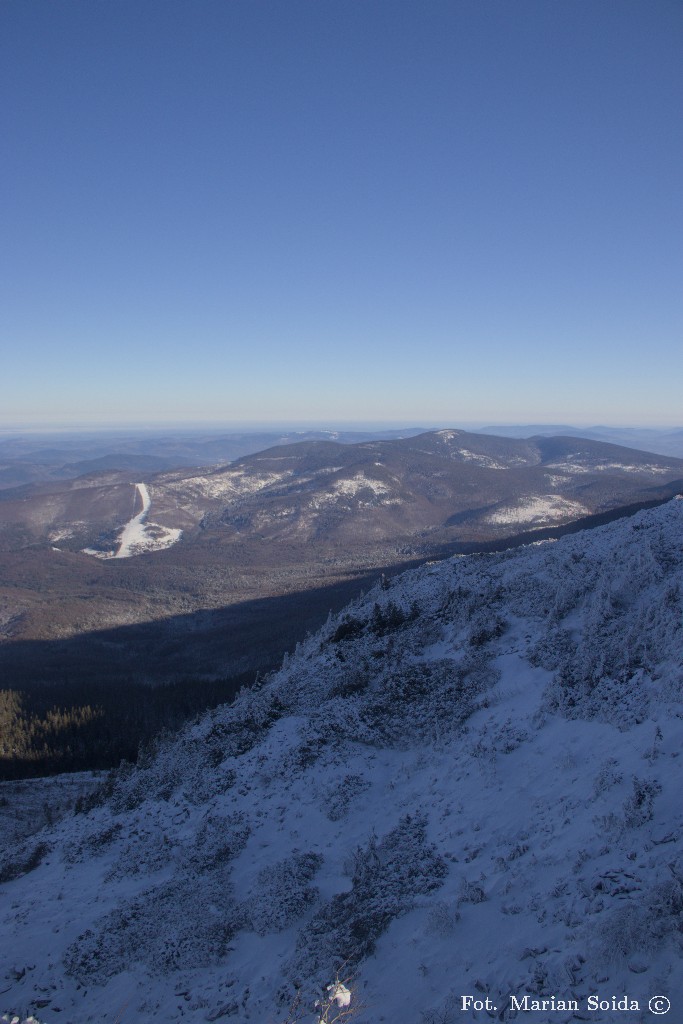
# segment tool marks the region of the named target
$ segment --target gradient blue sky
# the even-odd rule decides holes
[[[241,421],[548,422],[681,425],[683,233],[683,5],[677,0],[175,0],[6,0],[0,5],[1,269],[0,289],[0,423]]]

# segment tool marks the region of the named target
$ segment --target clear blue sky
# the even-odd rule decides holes
[[[0,422],[244,421],[551,422],[673,425],[682,423],[683,165],[683,4],[674,0],[12,0],[0,4],[0,193],[2,233],[0,288]]]

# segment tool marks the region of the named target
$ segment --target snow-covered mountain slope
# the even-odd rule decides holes
[[[308,639],[275,675],[231,706],[218,709],[111,778],[98,804],[7,852],[0,868],[2,902],[0,1010],[51,1022],[285,1021],[298,987],[306,1010],[341,970],[361,1022],[411,1024],[512,1018],[528,1009],[538,1021],[588,1020],[626,1024],[650,1020],[649,999],[667,997],[677,1018],[683,1009],[682,703],[683,659],[683,500],[598,529],[502,554],[462,557],[423,567],[375,589]],[[464,996],[490,1001],[490,1012],[462,1002]]]

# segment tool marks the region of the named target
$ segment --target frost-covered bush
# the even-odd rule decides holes
[[[624,822],[627,827],[637,827],[652,819],[654,800],[657,794],[661,792],[661,785],[658,781],[642,779],[633,776],[633,792],[624,805]]]
[[[64,847],[64,858],[67,863],[77,863],[86,858],[99,856],[103,855],[120,834],[123,827],[119,821],[102,825],[96,823],[94,827],[88,827],[78,838],[66,843]]]
[[[657,938],[661,938],[670,933],[683,933],[683,876],[675,872],[672,878],[656,884],[650,889],[646,899],[646,907],[650,932]]]
[[[238,855],[246,844],[251,833],[251,829],[246,815],[240,811],[225,815],[213,814],[205,818],[197,833],[193,844],[187,852],[184,864],[185,870],[201,873],[220,867],[228,863]]]
[[[278,774],[285,778],[309,769],[322,757],[327,746],[332,741],[335,723],[327,721],[325,715],[313,713],[300,731],[298,741],[288,749],[281,759],[278,768]]]
[[[314,852],[304,854],[294,854],[262,870],[258,875],[253,895],[241,906],[249,927],[259,935],[283,930],[300,917],[318,896],[318,888],[308,885],[323,862],[323,856]]]
[[[249,751],[260,741],[271,726],[280,719],[285,712],[285,707],[277,695],[269,687],[262,687],[254,690],[243,689],[234,704],[227,708],[219,708],[213,715],[211,724],[202,736],[202,746],[206,754],[213,762],[231,757],[237,757]]]
[[[593,789],[593,793],[596,798],[622,781],[623,776],[618,767],[618,761],[613,758],[608,758],[601,766],[594,780]]]
[[[612,910],[602,918],[597,929],[597,956],[602,962],[617,963],[636,952],[644,954],[650,951],[654,945],[648,927],[648,919],[645,909],[634,903],[629,902]]]
[[[680,579],[673,574],[683,568],[680,545],[672,545],[661,523],[655,528],[653,519],[641,515],[631,523],[631,536],[624,530],[623,544],[606,546],[600,533],[581,537],[586,550],[586,558],[565,561],[567,579],[559,585],[573,590],[569,625],[560,617],[546,617],[546,628],[531,653],[533,662],[556,673],[546,692],[546,707],[569,717],[600,717],[623,728],[646,717],[649,703],[648,676],[658,666],[662,650],[683,650],[683,622]],[[666,600],[660,600],[664,568],[673,575],[666,589]]]
[[[508,628],[508,623],[499,615],[492,612],[488,607],[484,607],[474,617],[470,627],[468,641],[471,647],[479,648],[502,636]]]
[[[477,697],[496,680],[497,674],[485,660],[474,658],[460,666],[449,659],[433,660],[391,668],[381,677],[379,686],[366,699],[360,709],[360,718],[376,743],[389,746],[419,739],[437,739],[460,727],[478,706]]]
[[[338,681],[334,683],[329,692],[329,697],[349,697],[364,693],[368,688],[373,678],[373,673],[370,666],[354,664],[342,673]]]
[[[367,621],[355,617],[349,614],[345,614],[341,619],[339,624],[330,638],[331,643],[337,643],[354,639],[362,635],[367,626]]]
[[[153,973],[164,974],[177,970],[205,967],[218,962],[224,957],[230,940],[244,923],[227,876],[220,871],[197,879],[178,878],[147,890],[101,919],[96,930],[88,929],[65,951],[64,962],[66,972],[84,983],[103,983],[109,978],[141,962]]]
[[[487,896],[482,886],[471,881],[463,880],[460,887],[458,895],[458,904],[477,904],[487,901]]]
[[[549,628],[542,632],[539,638],[529,651],[528,656],[529,660],[532,665],[554,671],[569,663],[575,650],[575,642],[570,631],[551,623]]]
[[[435,903],[430,910],[427,918],[426,927],[427,932],[441,938],[449,938],[455,931],[461,916],[455,904],[442,900]]]
[[[133,875],[150,874],[160,870],[168,865],[172,861],[176,844],[164,831],[155,828],[150,830],[141,829],[135,831],[124,845],[115,862],[106,877],[107,881],[119,879]]]
[[[393,600],[381,602],[375,601],[369,617],[365,617],[353,615],[347,612],[340,619],[336,628],[329,638],[330,643],[338,643],[352,641],[366,634],[376,637],[385,637],[398,631],[415,620],[419,614],[419,607],[414,601],[407,612]]]
[[[294,981],[305,980],[335,962],[356,963],[371,954],[379,937],[392,920],[411,909],[417,896],[428,893],[441,886],[447,872],[446,863],[426,840],[426,821],[425,817],[407,815],[379,843],[373,835],[365,847],[358,848],[353,859],[352,889],[335,896],[317,912],[299,939],[295,956],[290,966],[290,974]]]
[[[51,851],[47,843],[41,841],[37,842],[30,840],[0,856],[0,884],[4,884],[32,871],[38,867],[46,855]]]
[[[494,724],[485,723],[476,732],[474,741],[469,749],[472,756],[479,759],[487,760],[494,760],[497,754],[508,754],[519,748],[529,737],[528,731],[515,723],[510,717],[503,722]]]
[[[181,790],[182,797],[190,804],[199,805],[206,803],[213,797],[219,794],[225,793],[235,785],[237,778],[237,773],[224,765],[222,755],[218,755],[215,759],[218,763],[211,770],[206,764],[202,764],[194,774],[188,776]],[[211,764],[210,753],[209,754],[209,764]]]
[[[134,809],[147,800],[169,800],[181,786],[184,798],[196,804],[230,788],[235,782],[235,772],[223,762],[247,752],[262,740],[268,730],[284,713],[284,707],[279,698],[266,686],[252,691],[244,689],[232,705],[220,707],[206,714],[198,724],[190,724],[177,735],[161,734],[140,754],[137,765],[122,764],[109,782],[111,807],[119,813]]]
[[[369,628],[374,636],[381,637],[392,634],[418,618],[419,614],[419,608],[416,602],[413,602],[409,611],[405,611],[391,599],[383,606],[376,602],[373,607]]]
[[[669,877],[646,884],[632,875],[623,873],[614,876],[611,887],[608,883],[605,891],[611,896],[610,905],[601,916],[596,929],[597,945],[596,951],[600,959],[606,962],[618,962],[636,953],[646,955],[653,953],[674,935],[680,941],[683,930],[683,876],[674,864],[668,864]]]
[[[350,773],[345,776],[329,790],[324,799],[324,807],[327,817],[332,821],[342,820],[349,812],[357,798],[370,787],[370,782],[362,775]]]

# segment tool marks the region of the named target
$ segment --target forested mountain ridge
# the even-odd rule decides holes
[[[141,478],[121,473],[97,474],[55,485],[22,488],[0,494],[0,671],[9,689],[41,684],[58,687],[65,678],[80,685],[97,678],[105,685],[121,685],[133,678],[157,682],[226,678],[272,667],[306,630],[318,628],[330,608],[337,610],[370,579],[431,558],[492,545],[504,546],[539,531],[558,529],[597,514],[617,514],[625,507],[665,500],[682,487],[683,461],[578,438],[540,437],[521,440],[445,430],[398,439],[342,444],[329,440],[284,444],[211,469],[174,470]]]
[[[383,1017],[399,1024],[476,1019],[459,1001],[467,993],[490,997],[502,1020],[513,1018],[511,998],[573,1000],[583,1013],[591,996],[629,995],[639,1010],[597,1009],[590,1020],[623,1024],[645,1018],[649,998],[659,994],[682,1006],[683,870],[680,749],[683,736],[683,500],[677,500],[601,528],[499,554],[467,556],[424,566],[376,587],[306,640],[278,673],[150,751],[137,767],[115,772],[90,810],[58,824],[6,855],[2,866],[4,991],[0,1011],[62,1013],[71,1024],[115,1020],[125,1004],[135,1020],[284,1020],[298,987],[305,1008],[343,965],[363,1022]],[[552,1018],[570,1021],[573,1009]]]

